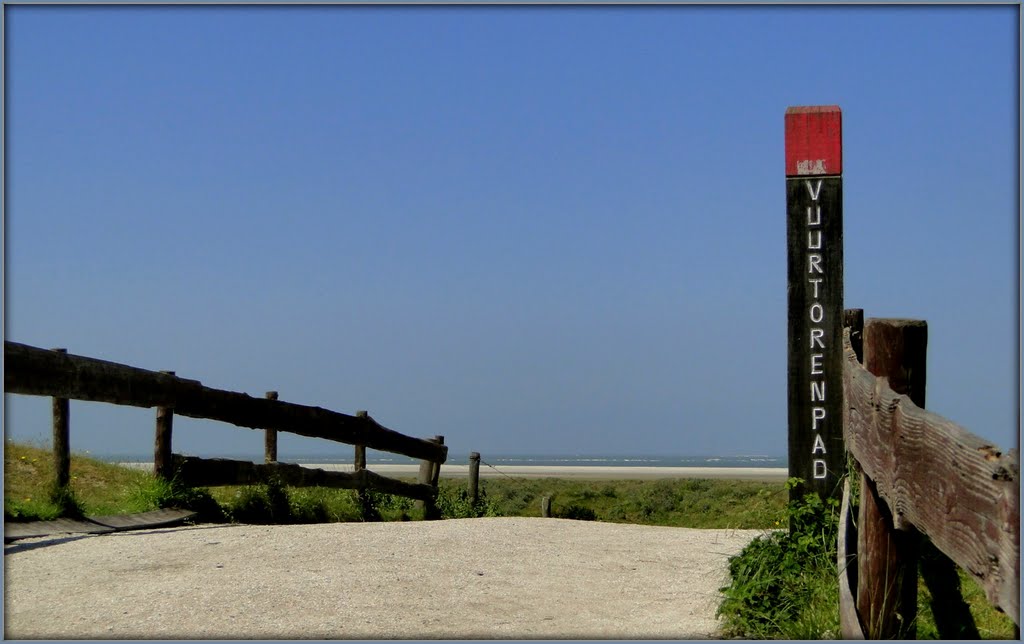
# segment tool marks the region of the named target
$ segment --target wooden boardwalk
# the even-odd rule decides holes
[[[87,517],[81,520],[65,519],[19,523],[4,522],[4,542],[8,543],[20,539],[70,533],[98,534],[129,530],[147,529],[180,524],[196,515],[194,511],[173,509],[163,509],[142,513]]]

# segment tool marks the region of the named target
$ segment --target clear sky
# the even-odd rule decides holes
[[[180,375],[217,387],[353,413],[362,408],[394,430],[417,436],[444,435],[453,453],[786,455],[786,202],[782,116],[790,105],[838,104],[844,112],[845,306],[864,308],[868,317],[913,317],[929,321],[927,406],[1006,448],[1018,443],[1018,7],[799,6],[663,7],[127,7],[7,6],[5,30],[5,338]],[[74,451],[151,452],[155,411],[72,402],[71,439]],[[262,451],[262,432],[178,417],[174,450],[206,456]],[[5,436],[47,442],[49,399],[5,396]],[[351,447],[283,436],[280,454],[349,455]]]

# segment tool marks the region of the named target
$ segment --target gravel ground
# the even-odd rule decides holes
[[[5,546],[5,638],[252,639],[497,639],[709,638],[715,636],[718,589],[725,583],[728,557],[737,553],[761,531],[688,529],[531,518],[492,518],[400,523],[344,523],[291,526],[208,525],[92,536],[66,535],[21,541]]]

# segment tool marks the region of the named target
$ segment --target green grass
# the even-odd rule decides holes
[[[4,511],[6,521],[53,519],[63,515],[61,505],[54,502],[52,486],[55,471],[50,450],[5,440],[4,459]],[[154,478],[144,472],[128,469],[89,458],[87,454],[72,454],[70,473],[72,494],[84,513],[98,515],[145,511],[156,507],[138,491]]]
[[[722,607],[729,636],[765,639],[815,639],[839,637],[838,587],[832,507],[803,508],[805,522],[816,529],[791,536],[786,529],[789,524],[788,491],[783,483],[699,479],[590,481],[558,479],[513,479],[503,477],[480,480],[480,502],[471,504],[464,479],[440,479],[438,503],[443,518],[490,516],[540,517],[542,496],[551,497],[554,517],[676,527],[762,529],[766,533],[730,562],[732,580]],[[84,453],[72,455],[70,497],[52,499],[53,463],[49,449],[5,441],[5,521],[53,519],[72,508],[91,515],[130,513],[166,507],[185,507],[199,511],[201,520],[259,523],[300,523],[410,520],[417,516],[412,500],[391,495],[322,488],[286,488],[276,485],[240,486],[192,489],[155,478],[150,473],[103,463]],[[989,605],[980,587],[960,570],[962,589],[983,639],[1015,639],[1012,621]],[[937,638],[926,586],[919,584],[918,639]]]
[[[837,555],[838,503],[832,501],[825,503],[814,495],[788,505],[785,522],[788,526],[792,516],[794,529],[769,533],[752,541],[739,555],[729,560],[730,583],[722,589],[725,599],[718,610],[725,623],[724,634],[729,637],[749,639],[836,639],[840,637]],[[1016,639],[1014,623],[1006,615],[993,608],[976,582],[964,570],[957,569],[963,596],[982,639]],[[917,639],[939,639],[926,585],[918,575]]]
[[[481,489],[495,516],[541,516],[541,497],[551,496],[553,516],[592,515],[594,520],[610,522],[697,528],[738,528],[769,529],[779,527],[785,515],[787,493],[783,484],[725,480],[685,479],[590,481],[591,480],[493,478],[480,481]],[[440,491],[465,488],[465,480],[441,480]]]

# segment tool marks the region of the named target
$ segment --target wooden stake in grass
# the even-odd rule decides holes
[[[53,418],[52,439],[55,473],[55,490],[62,490],[70,484],[70,455],[69,432],[69,398],[52,398],[52,414]],[[67,348],[56,348],[55,353],[67,354]]]
[[[172,453],[173,407],[157,407],[154,458],[154,475],[169,481],[173,477]],[[174,376],[175,371],[162,371],[161,373]]]
[[[479,497],[479,478],[480,456],[479,452],[471,452],[469,458],[469,468],[468,485],[470,498],[473,505],[477,504]]]
[[[273,429],[265,429],[265,462],[268,463],[276,462],[278,459],[277,442],[277,430]],[[278,391],[267,391],[264,397],[269,400],[278,400]]]
[[[418,479],[418,483],[430,485],[434,488],[435,497],[428,500],[421,500],[416,502],[417,509],[421,511],[423,519],[427,520],[431,520],[439,518],[439,513],[436,504],[436,494],[438,482],[440,463],[427,460],[421,460]],[[435,436],[429,441],[439,445],[444,445],[444,436]]]

